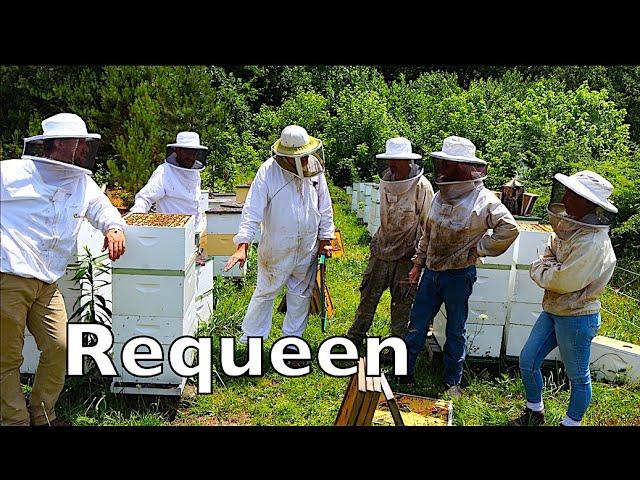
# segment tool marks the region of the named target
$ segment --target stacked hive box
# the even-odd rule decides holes
[[[502,342],[505,326],[508,322],[509,308],[515,275],[513,267],[518,245],[517,241],[511,245],[507,251],[497,257],[484,257],[484,264],[477,263],[477,280],[473,287],[472,294],[469,299],[469,309],[466,326],[467,348],[467,355],[471,357],[478,357],[497,358],[501,355]],[[439,344],[444,347],[446,322],[446,311],[443,303],[440,311],[434,319],[434,334]]]
[[[365,202],[365,197],[366,183],[361,183],[358,185],[357,202],[357,206],[356,217],[361,220],[362,220],[364,216]]]
[[[77,284],[72,280],[75,275],[74,264],[86,253],[84,247],[87,246],[93,257],[98,259],[110,268],[110,261],[106,253],[102,251],[104,236],[101,232],[93,227],[88,220],[83,219],[74,249],[74,257],[68,266],[64,275],[58,281],[58,287],[64,299],[67,318],[71,318],[75,309],[77,309],[76,301],[81,298],[80,306],[87,302],[86,298],[81,299],[82,294],[89,291],[89,286],[86,281],[81,281]],[[40,352],[30,331],[25,328],[25,338],[23,350],[24,361],[19,371],[24,374],[35,374],[39,360]],[[109,283],[99,287],[97,293],[105,298],[109,306],[111,302],[111,271],[96,277],[100,280],[104,280]],[[76,317],[73,321],[79,321]]]
[[[113,264],[112,282],[113,296],[113,332],[114,338],[113,359],[120,376],[114,378],[111,389],[120,393],[149,393],[135,385],[139,384],[178,388],[178,394],[186,380],[173,372],[168,363],[169,348],[172,342],[182,336],[193,335],[197,327],[195,299],[196,295],[196,268],[195,217],[191,215],[153,214],[130,214],[126,218],[128,224],[126,232],[127,252]],[[162,373],[152,378],[137,377],[124,370],[121,355],[124,344],[131,339],[140,336],[154,337],[162,346],[164,359]],[[156,365],[156,361],[139,361],[142,366]],[[193,350],[189,349],[185,360],[190,363]]]
[[[380,225],[380,189],[378,184],[374,184],[372,187],[372,193],[370,199],[370,206],[368,219],[367,223],[367,227],[370,234],[373,238]]]
[[[529,274],[530,264],[540,255],[544,252],[548,240],[552,232],[551,225],[524,224],[519,222],[518,252],[516,256],[515,277],[509,324],[505,332],[506,356],[519,356],[531,330],[542,310],[542,302],[544,290],[534,283]],[[559,351],[556,347],[546,358],[550,360],[560,360]]]
[[[360,183],[358,182],[354,182],[353,185],[351,193],[351,209],[354,213],[358,211],[358,196],[360,187]]]

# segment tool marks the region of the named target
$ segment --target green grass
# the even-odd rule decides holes
[[[213,374],[214,392],[210,395],[199,395],[176,400],[130,395],[114,395],[108,392],[108,380],[88,377],[68,380],[58,406],[59,415],[77,425],[282,425],[287,426],[332,425],[341,402],[347,382],[347,378],[333,378],[321,372],[316,361],[312,365],[312,374],[298,378],[286,378],[269,369],[262,378],[230,378],[223,375],[218,359],[219,336],[240,335],[240,326],[255,284],[255,251],[250,256],[249,273],[243,286],[229,281],[216,282],[217,307],[208,324],[201,327],[199,334],[213,337],[215,367],[225,385]],[[346,250],[344,258],[328,260],[328,280],[336,311],[325,334],[321,333],[319,317],[312,315],[304,336],[315,354],[320,343],[325,337],[345,334],[351,324],[359,299],[359,283],[367,262],[369,238],[366,230],[349,210],[349,199],[341,189],[332,188],[336,225],[342,232]],[[504,425],[508,419],[519,414],[524,405],[523,387],[515,363],[495,362],[466,362],[463,382],[465,386],[462,398],[454,400],[454,425]],[[584,421],[585,425],[640,425],[640,385],[617,385],[594,382],[593,400]],[[544,399],[550,425],[558,425],[565,412],[570,392],[561,365],[545,369],[545,386]],[[442,367],[440,356],[436,355],[431,364],[424,357],[419,360],[416,386],[413,394],[446,399],[441,383]],[[370,335],[389,335],[389,295],[387,291],[383,296]],[[638,342],[637,332],[603,315],[603,334]],[[618,315],[638,324],[638,308],[618,300],[619,295],[609,298],[609,291],[604,302]],[[265,351],[280,337],[283,314],[275,313],[271,335],[265,345]]]

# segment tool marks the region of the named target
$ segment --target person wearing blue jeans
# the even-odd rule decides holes
[[[523,414],[509,423],[514,426],[545,424],[544,406],[542,397],[543,379],[540,368],[545,357],[557,346],[570,382],[571,390],[569,404],[561,426],[579,426],[591,401],[590,345],[600,326],[600,296],[613,274],[616,258],[608,233],[610,225],[618,209],[607,200],[614,188],[607,180],[593,172],[583,171],[569,177],[556,173],[548,210],[550,221],[554,231],[542,256],[533,262],[530,268],[530,275],[533,281],[544,289],[543,310],[536,322],[520,354],[519,364],[526,396],[526,406]]]
[[[484,187],[483,181],[486,177],[487,162],[476,157],[474,144],[466,138],[451,136],[444,139],[442,151],[431,152],[436,182],[439,189],[432,202],[424,231],[412,260],[414,265],[409,274],[409,282],[414,283],[422,276],[410,315],[410,320],[405,340],[408,351],[408,376],[397,379],[403,383],[412,383],[417,359],[425,344],[427,330],[443,302],[447,311],[446,340],[444,347],[444,380],[450,396],[459,397],[465,350],[465,326],[468,314],[468,302],[476,277],[475,264],[479,257],[499,255],[506,251],[518,236],[517,224],[509,211],[491,191]],[[487,235],[488,229],[493,229],[492,235]]]
[[[444,383],[450,386],[459,385],[462,377],[463,363],[466,351],[465,338],[465,326],[468,314],[468,300],[472,292],[473,285],[476,280],[476,267],[473,265],[462,269],[453,269],[440,272],[427,269],[423,273],[411,313],[410,320],[411,327],[405,339],[408,349],[408,374],[413,377],[417,358],[425,344],[429,324],[444,302],[447,316],[446,339],[444,346]]]

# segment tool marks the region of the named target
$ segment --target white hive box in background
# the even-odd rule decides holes
[[[515,277],[513,299],[514,302],[523,303],[532,303],[541,304],[544,296],[544,290],[535,283],[531,278],[529,274],[529,266],[520,265],[515,271]]]
[[[376,197],[372,195],[370,204],[367,218],[367,222],[368,224],[373,223],[375,223],[377,216],[379,219],[379,210],[380,206],[378,202],[375,198]],[[374,189],[374,192],[378,190]]]
[[[593,340],[591,345],[590,362],[590,370],[595,379],[605,379],[610,381],[617,380],[624,378],[628,381],[636,382],[640,380],[640,346],[610,338],[601,336],[596,336]]]
[[[515,325],[522,325],[533,326],[543,310],[541,303],[531,303],[513,302],[511,305],[511,310],[509,323]]]
[[[467,356],[479,358],[498,358],[500,355],[500,351],[502,343],[503,329],[503,325],[495,325],[471,323],[467,323],[465,330]],[[439,312],[434,319],[433,332],[436,339],[443,351],[446,338],[446,319],[442,312]]]
[[[520,353],[526,342],[532,329],[532,326],[511,324],[507,326],[506,335],[506,355],[510,357],[519,357]],[[559,350],[556,346],[545,358],[547,360],[554,360],[561,361]]]
[[[241,217],[243,205],[236,202],[215,203],[206,213],[207,217],[207,234],[237,234],[241,220]]]
[[[357,207],[356,216],[358,219],[362,219],[364,214],[365,198],[365,192],[366,184],[364,183],[360,183],[359,186],[358,194],[357,199]]]
[[[365,197],[367,198],[367,202],[364,207],[362,219],[363,224],[368,224],[369,220],[371,205],[369,201],[371,197]]]
[[[529,265],[541,255],[543,254],[552,231],[552,227],[549,225],[525,224],[519,223],[518,225],[520,232],[518,239],[518,250],[516,256],[516,264],[521,265]]]
[[[511,293],[513,285],[512,269],[494,268],[485,268],[487,266],[477,265],[476,273],[477,279],[473,286],[472,293],[470,297],[470,301],[481,302],[509,302],[511,299]]]
[[[203,215],[208,210],[209,200],[209,190],[201,190],[201,192],[199,202],[199,210]]]
[[[157,222],[158,226],[136,225],[127,225],[125,233],[126,237],[126,253],[113,263],[113,269],[146,269],[169,270],[186,270],[193,261],[196,253],[195,232],[195,221],[193,215],[153,214],[143,214],[128,214],[125,218],[128,223],[139,219],[142,223],[148,221],[141,216],[147,217],[149,223]],[[159,226],[170,220],[180,226]],[[178,217],[184,217],[180,222]],[[165,216],[163,220],[160,216]]]
[[[214,310],[213,305],[213,289],[201,296],[196,297],[196,313],[195,311],[197,326],[208,322]]]
[[[140,270],[113,269],[113,315],[119,315],[180,316],[184,315],[195,297],[196,280],[195,263],[192,263],[185,272],[153,270],[140,274]]]
[[[204,266],[196,265],[196,297],[202,296],[204,294],[212,290],[214,281],[214,263],[213,258],[209,257],[206,261]]]
[[[358,203],[359,185],[361,185],[357,182],[354,182],[352,191],[351,196],[351,209],[353,212],[357,212],[358,208]]]
[[[352,192],[352,187],[350,186],[346,186],[345,189],[346,194],[350,196],[351,196]]]

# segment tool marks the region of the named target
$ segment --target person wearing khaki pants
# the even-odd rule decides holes
[[[66,333],[67,315],[63,299],[56,282],[63,275],[70,260],[83,217],[105,234],[104,248],[109,250],[111,261],[123,255],[125,246],[123,230],[125,223],[116,209],[88,174],[92,174],[100,135],[87,133],[85,122],[75,114],[62,113],[42,121],[44,134],[24,139],[24,152],[22,158],[0,161],[0,425],[59,425],[63,423],[56,418],[55,405],[64,386],[66,367]],[[22,390],[19,372],[22,363],[25,326],[33,334],[41,354],[28,408]]]
[[[46,424],[56,418],[53,406],[64,386],[66,345],[66,330],[67,316],[63,299],[55,283],[50,285],[38,279],[31,279],[0,272],[0,290],[2,294],[2,301],[0,305],[0,348],[2,352],[1,370],[2,370],[1,394],[3,401],[3,418],[13,419],[15,425],[30,425],[30,416],[35,425]],[[28,413],[19,378],[19,369],[23,360],[22,355],[25,325],[32,333],[41,352],[41,356],[32,391]]]

